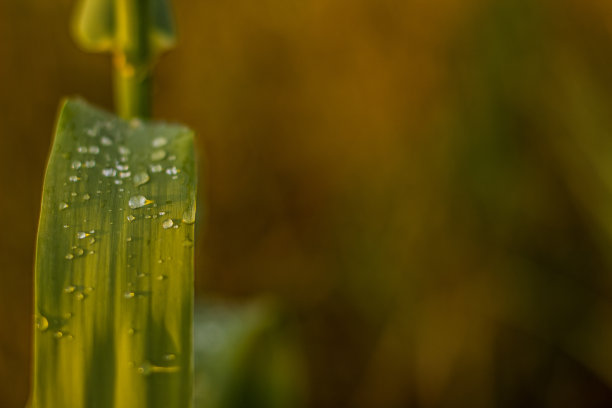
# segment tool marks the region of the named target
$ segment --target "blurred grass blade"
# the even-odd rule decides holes
[[[73,36],[80,46],[86,50],[94,52],[113,51],[117,45],[116,35],[117,31],[117,11],[116,0],[80,0],[77,4],[75,14],[72,21]],[[151,0],[150,7],[151,23],[148,29],[148,35],[155,55],[174,46],[176,39],[176,32],[171,8],[168,0]]]
[[[188,407],[192,405],[193,246],[196,184],[192,132],[183,126],[158,123],[127,122],[77,100],[68,100],[62,107],[45,178],[36,256],[35,289],[35,340],[33,406],[42,408],[99,407]]]

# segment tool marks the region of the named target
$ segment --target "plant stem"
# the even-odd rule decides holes
[[[153,56],[151,50],[151,46],[149,34],[151,10],[150,0],[115,0],[116,24],[116,46],[114,60],[114,76],[115,102],[117,113],[122,117],[127,119],[135,117],[147,118],[151,116],[151,95]]]

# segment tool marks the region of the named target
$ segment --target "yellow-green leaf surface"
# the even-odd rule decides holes
[[[39,408],[104,407],[189,407],[192,403],[193,248],[196,182],[192,132],[184,126],[134,120],[127,122],[78,100],[67,100],[61,109],[45,178],[36,256],[35,297],[34,383],[32,405]]]

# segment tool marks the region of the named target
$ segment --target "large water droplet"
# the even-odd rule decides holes
[[[144,206],[152,203],[154,201],[146,199],[147,198],[142,195],[137,195],[131,197],[128,202],[129,207],[133,209],[140,208]]]
[[[162,171],[163,170],[163,166],[162,168],[161,164],[155,164],[150,166],[150,169],[152,173],[158,173]]]
[[[166,152],[165,150],[159,149],[161,150],[156,150],[151,153],[151,160],[155,161],[159,161],[164,159],[165,158],[167,153]]]
[[[174,223],[172,219],[167,219],[162,222],[162,226],[164,229],[168,229],[173,227]]]
[[[162,137],[156,137],[152,142],[152,146],[156,148],[162,147],[166,145],[168,141],[167,140],[166,138]]]
[[[35,318],[35,328],[41,331],[44,331],[48,329],[49,325],[48,319],[45,316],[41,315],[36,315]]]
[[[135,186],[139,186],[147,183],[150,179],[148,173],[144,171],[141,171],[134,174],[133,178],[133,182]]]
[[[196,208],[195,203],[190,203],[183,213],[182,220],[183,223],[187,224],[191,224],[195,223],[196,215]]]

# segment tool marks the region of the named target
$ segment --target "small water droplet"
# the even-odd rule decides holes
[[[176,355],[171,353],[170,353],[163,356],[163,359],[167,361],[174,361],[176,359]]]
[[[140,171],[135,174],[133,178],[133,182],[135,186],[139,186],[147,183],[150,179],[148,173],[144,171]]]
[[[80,153],[87,153],[87,147],[83,146],[78,146],[77,148],[77,152]]]
[[[116,163],[116,166],[117,170],[121,171],[125,171],[129,170],[129,165],[126,164]]]
[[[151,200],[145,199],[147,198],[142,195],[137,195],[131,197],[128,202],[129,207],[133,209],[140,208],[149,204],[153,203],[153,201]]]
[[[46,317],[42,315],[36,315],[35,318],[35,326],[37,330],[43,331],[47,330],[49,326],[49,323]]]
[[[94,244],[96,241],[94,237],[90,237],[89,241],[88,241],[90,245]],[[90,253],[93,253],[93,251],[90,251]]]
[[[64,224],[63,227],[64,229],[68,229],[69,227],[69,225],[68,224]]]
[[[100,150],[100,148],[98,146],[94,145],[90,146],[89,146],[88,150],[90,154],[94,154],[95,155],[99,154]]]
[[[152,142],[152,146],[156,148],[162,147],[166,145],[168,141],[167,140],[166,138],[162,137],[156,137]]]
[[[162,171],[163,169],[161,165],[162,164],[155,164],[150,166],[150,169],[152,173],[158,173]]]
[[[71,164],[71,168],[76,170],[80,168],[81,168],[82,163],[79,161],[73,161]]]
[[[78,232],[77,234],[77,238],[79,239],[83,239],[91,235],[92,234],[90,234],[86,232]]]
[[[112,145],[112,140],[109,138],[105,136],[100,139],[100,143],[105,146],[109,146]]]
[[[70,175],[69,177],[69,181],[74,182],[76,182],[80,180],[80,178],[78,176],[74,175]]]
[[[137,331],[133,328],[129,328],[131,329],[128,329],[128,334],[130,335],[134,335],[136,332]]]
[[[124,298],[128,299],[130,298],[134,298],[136,294],[135,293],[134,291],[128,291],[124,293]]]
[[[69,207],[69,205],[67,203],[63,202],[62,201],[59,205],[59,210],[63,210]]]
[[[172,166],[172,167],[167,168],[165,172],[169,175],[177,175],[180,171],[176,166]]]
[[[132,237],[127,237],[126,240],[127,242],[131,242],[132,241]]]
[[[123,184],[123,181],[119,179],[115,179],[114,182],[114,184],[119,185]]]
[[[164,159],[165,158],[167,153],[166,152],[165,150],[159,149],[160,150],[156,150],[151,153],[151,160],[155,161],[159,161]]]
[[[77,193],[75,192],[71,192],[71,196],[74,197],[78,196],[77,195]]]
[[[135,217],[134,216],[130,214],[131,215],[129,215],[125,218],[130,222],[134,221],[135,219]]]
[[[87,160],[89,161],[85,161],[84,166],[87,168],[94,168],[96,164],[97,163],[93,160]]]
[[[137,368],[137,372],[142,375],[146,375],[144,376],[151,374],[152,370],[152,365],[147,361],[146,361]]]
[[[67,254],[65,257],[65,259],[70,260],[72,260],[74,257],[75,256],[71,253]]]
[[[82,256],[84,252],[85,251],[81,248],[77,248],[76,250],[76,254],[79,256]]]
[[[174,155],[172,155],[168,157],[168,160],[172,161],[176,160],[176,156]]]
[[[74,295],[77,300],[83,300],[87,297],[86,296],[85,294],[81,292],[78,292]]]
[[[124,172],[120,172],[119,175],[120,178],[127,178],[131,176],[131,172],[130,171],[126,171]]]
[[[76,289],[76,287],[72,285],[70,285],[65,288],[64,287],[64,292],[70,294],[70,293],[74,293]]]
[[[130,149],[124,146],[119,146],[118,149],[118,153],[119,151],[120,155],[129,155],[131,153]]]
[[[85,193],[82,197],[83,200],[85,201],[90,200],[91,196],[87,193]]]
[[[162,222],[162,226],[164,229],[168,229],[173,227],[174,223],[172,219],[167,219]]]
[[[166,277],[168,276],[161,274],[157,276],[156,275],[156,279],[159,281],[162,281],[168,278]]]
[[[54,338],[58,339],[62,338],[63,334],[61,331],[56,331],[53,335]]]
[[[102,175],[104,175],[106,177],[114,177],[116,174],[116,170],[113,168],[106,168],[102,170]]]

